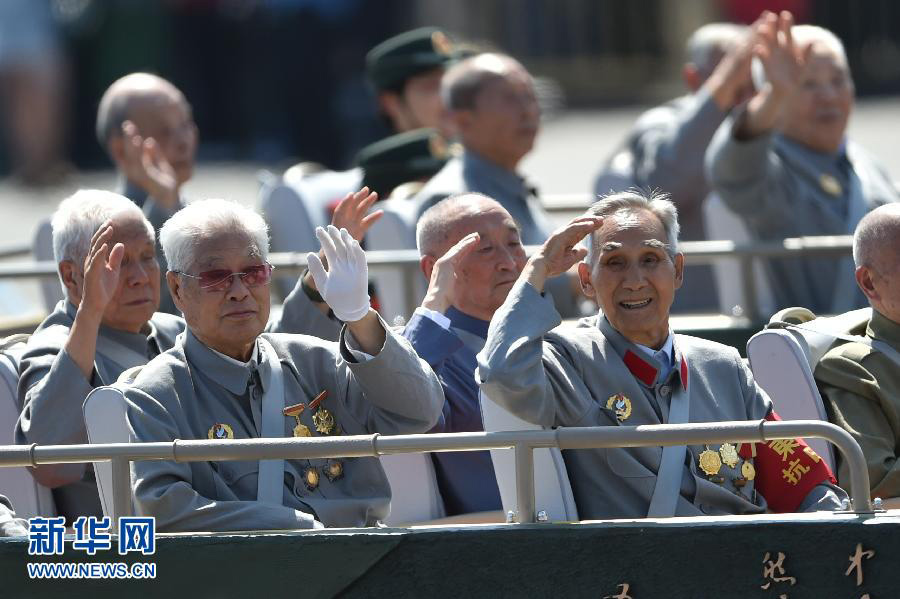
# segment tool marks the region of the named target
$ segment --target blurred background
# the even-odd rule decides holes
[[[192,104],[201,135],[198,161],[235,161],[278,166],[309,159],[335,169],[349,168],[358,149],[385,134],[374,111],[373,95],[362,74],[366,50],[387,37],[421,25],[438,25],[464,39],[498,48],[520,59],[539,78],[545,106],[553,112],[649,105],[682,93],[679,75],[685,38],[700,24],[718,19],[749,23],[764,9],[790,9],[800,22],[818,23],[836,32],[845,42],[860,98],[900,93],[900,3],[889,0],[678,0],[232,0],[3,0],[0,4],[0,122],[3,142],[0,146],[0,174],[33,186],[62,182],[72,169],[105,169],[109,163],[93,132],[98,98],[110,82],[130,71],[145,70],[160,74],[182,89]]]

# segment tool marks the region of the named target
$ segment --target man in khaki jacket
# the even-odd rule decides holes
[[[900,444],[900,322],[900,204],[888,204],[873,211],[863,218],[855,231],[853,253],[856,270],[856,281],[872,308],[872,315],[865,327],[849,333],[864,336],[857,342],[842,342],[828,352],[815,369],[815,378],[819,386],[831,421],[847,430],[859,443],[866,457],[873,496],[892,498],[900,505],[900,465],[897,448]],[[845,463],[839,463],[839,479],[847,480],[848,474]]]

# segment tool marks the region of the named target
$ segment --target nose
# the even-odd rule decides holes
[[[631,291],[636,291],[642,289],[647,283],[646,277],[644,272],[638,263],[632,263],[627,268],[624,274],[622,285],[625,288]]]
[[[142,260],[137,260],[130,263],[124,274],[125,274],[126,286],[135,287],[147,284],[149,281],[149,268]]]
[[[516,252],[512,248],[504,247],[497,255],[496,269],[499,271],[513,271],[516,267]]]
[[[230,284],[227,290],[227,299],[235,301],[241,301],[247,297],[250,293],[249,289],[240,276],[235,273],[231,276]]]

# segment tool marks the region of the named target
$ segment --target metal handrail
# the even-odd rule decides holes
[[[379,434],[337,437],[218,440],[176,440],[172,442],[31,446],[0,446],[0,467],[35,466],[47,464],[111,461],[113,468],[113,519],[131,514],[130,461],[166,460],[179,462],[276,459],[303,459],[369,457],[402,453],[463,451],[514,448],[516,468],[516,522],[536,522],[533,450],[539,448],[576,449],[659,446],[735,442],[762,442],[800,437],[821,438],[832,442],[843,455],[849,467],[852,507],[858,513],[872,513],[868,472],[864,456],[858,443],[844,430],[830,423],[815,420],[783,421],[758,420],[704,423],[603,427],[560,428],[552,430],[452,433],[385,436]]]

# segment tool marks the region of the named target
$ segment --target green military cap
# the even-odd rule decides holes
[[[451,156],[448,145],[444,138],[434,129],[425,128],[396,134],[369,145],[361,150],[357,158],[357,163],[363,170],[363,185],[378,193],[382,198],[386,198],[399,185],[406,182],[426,180],[438,172]]]
[[[374,47],[366,56],[366,68],[369,79],[378,90],[391,89],[413,76],[435,68],[444,66],[451,60],[455,58],[453,45],[445,33],[437,28],[425,27],[402,33],[387,40]]]

